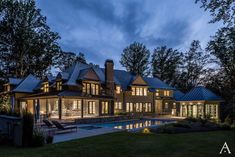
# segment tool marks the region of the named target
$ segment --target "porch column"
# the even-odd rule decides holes
[[[203,120],[205,117],[204,108],[204,104],[201,105],[202,111],[201,109],[202,115]]]
[[[183,107],[180,103],[180,116],[183,117],[183,112],[182,114],[183,108],[182,110]]]
[[[219,104],[217,104],[216,107],[216,117],[219,121]]]
[[[99,109],[98,113],[99,111],[99,116],[103,115],[102,114],[102,104],[100,99],[99,102],[99,107],[98,107]]]
[[[37,103],[36,108],[36,120],[40,120],[40,100],[38,99],[37,98],[36,105]]]
[[[58,99],[58,107],[59,119],[62,119],[62,100],[60,96]]]
[[[203,113],[205,119],[206,117],[206,104],[204,102],[203,107]]]
[[[83,114],[84,110],[83,112],[84,108],[84,100],[82,98],[81,103],[81,118],[83,118]]]
[[[113,115],[114,115],[114,101],[112,99],[110,102],[110,114]]]
[[[48,119],[49,109],[48,98],[47,100],[46,98],[46,116]]]
[[[186,117],[188,117],[188,105],[186,105]]]

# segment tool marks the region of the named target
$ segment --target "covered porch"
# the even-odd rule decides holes
[[[21,110],[26,110],[34,114],[37,121],[40,121],[44,119],[64,119],[62,120],[73,119],[86,118],[113,115],[114,108],[114,104],[112,99],[96,98],[73,97],[72,97],[42,97],[38,98],[31,98],[25,99],[20,101]]]

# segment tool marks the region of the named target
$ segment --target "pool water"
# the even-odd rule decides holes
[[[144,119],[140,120],[132,120],[128,121],[114,122],[109,123],[97,124],[96,126],[106,127],[110,127],[118,129],[124,129],[129,130],[143,128],[148,127],[161,125],[166,123],[173,122],[170,120],[166,120],[150,119]]]

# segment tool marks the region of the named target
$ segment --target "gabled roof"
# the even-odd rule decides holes
[[[135,76],[136,75],[133,75],[130,73],[123,70],[114,70],[114,75],[116,79],[120,84],[123,90],[126,90],[129,85],[130,85],[133,80]]]
[[[131,82],[132,85],[148,85],[146,81],[144,80],[142,76],[138,75],[136,75]]]
[[[9,78],[8,84],[14,85],[18,85],[22,80],[23,79],[15,78]]]
[[[187,93],[181,98],[180,99],[179,101],[198,101],[202,100],[207,101],[222,101],[223,99],[219,96],[218,96],[208,89],[206,89],[206,88],[202,86],[197,86],[199,87],[196,87],[191,90]]]
[[[173,96],[176,101],[180,100],[180,98],[182,98],[185,94],[182,92],[178,90],[174,90],[173,95]]]
[[[68,70],[68,72],[71,72],[68,80],[65,84],[68,85],[76,86],[77,84],[77,82],[76,82],[78,78],[80,71],[89,67],[89,65],[78,62],[77,62],[72,66],[73,68]]]
[[[31,74],[29,75],[23,80],[21,82],[13,91],[14,92],[30,92],[28,93],[34,92],[34,90],[38,85],[40,82],[40,80],[36,78],[36,77]]]
[[[87,79],[100,81],[100,78],[99,77],[93,68],[91,68],[93,67],[81,70],[79,75],[78,80],[87,80]],[[92,78],[87,78],[89,77],[91,77],[87,75],[92,74]]]

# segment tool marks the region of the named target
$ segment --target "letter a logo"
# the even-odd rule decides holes
[[[226,142],[225,142],[222,148],[221,149],[220,154],[226,153],[231,154],[232,154]]]

